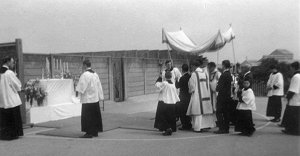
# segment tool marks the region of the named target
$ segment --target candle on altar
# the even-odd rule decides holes
[[[59,68],[62,72],[62,63],[60,58],[60,64]]]
[[[56,63],[55,65],[56,61],[55,63],[55,58],[53,58],[52,63],[53,65],[54,63],[54,69],[56,69]]]
[[[46,72],[47,77],[50,72],[50,64],[47,56],[46,59],[46,70],[45,68]]]
[[[65,62],[63,62],[63,71],[65,72],[66,71]]]
[[[56,61],[54,57],[53,59],[54,69],[56,69]]]

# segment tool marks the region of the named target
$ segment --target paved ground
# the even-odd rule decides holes
[[[237,136],[232,130],[230,134],[220,135],[216,135],[211,132],[201,133],[197,133],[182,131],[178,131],[171,136],[167,137],[163,137],[159,132],[152,130],[131,129],[125,128],[118,128],[101,133],[98,138],[88,139],[59,137],[36,134],[38,133],[51,130],[51,128],[41,127],[36,127],[25,129],[25,136],[18,140],[10,141],[0,141],[0,156],[12,156],[16,155],[25,156],[45,156],[80,156],[84,155],[87,156],[91,155],[116,156],[120,155],[125,156],[143,156],[147,155],[162,156],[178,156],[193,155],[214,156],[218,155],[227,156],[240,156],[238,155],[261,156],[293,156],[300,155],[300,137],[287,135],[280,133],[281,129],[276,124],[270,123],[264,115],[266,107],[267,98],[256,98],[258,110],[253,113],[255,117],[255,122],[257,130],[255,134],[251,137],[245,137]],[[112,102],[107,102],[105,106],[105,113],[112,114],[116,114],[109,117],[113,118],[120,117],[120,114],[130,117],[137,117],[151,120],[155,111],[157,103],[155,94],[145,96],[141,96],[130,98],[125,102],[116,103]],[[62,122],[73,122],[78,118],[72,118]],[[134,119],[132,123],[136,122]],[[58,123],[63,121],[56,121]]]

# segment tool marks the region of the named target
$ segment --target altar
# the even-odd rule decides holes
[[[81,105],[78,98],[75,95],[73,79],[42,79],[40,80],[39,81],[39,87],[44,91],[46,95],[44,100],[42,106],[35,107],[31,107],[30,110],[30,122],[33,123],[38,123],[50,121],[63,119],[81,115]]]

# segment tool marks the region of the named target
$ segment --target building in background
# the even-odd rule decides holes
[[[284,62],[289,63],[294,61],[294,54],[291,52],[285,49],[278,49],[274,50],[271,54],[267,55],[263,55],[262,59],[258,60],[260,61],[264,59],[270,58],[274,58],[275,59],[279,62]]]
[[[291,63],[295,61],[299,61],[300,60],[295,60],[294,58],[294,54],[291,52],[285,49],[278,49],[274,50],[271,54],[267,55],[263,55],[263,57],[261,59],[257,60],[248,60],[246,56],[246,60],[241,63],[241,65],[246,64],[250,64],[252,67],[259,66],[262,60],[269,58],[273,58],[279,62]]]

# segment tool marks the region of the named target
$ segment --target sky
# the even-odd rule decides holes
[[[121,50],[146,50],[167,49],[166,45],[162,43],[162,27],[167,31],[177,31],[181,28],[197,45],[201,45],[219,30],[222,32],[226,31],[231,23],[236,37],[232,43],[225,45],[225,47],[219,51],[219,60],[228,59],[232,61],[234,57],[233,50],[234,49],[236,61],[241,62],[247,58],[249,60],[259,60],[263,55],[267,55],[276,49],[286,49],[294,53],[294,58],[300,60],[300,0],[0,0],[0,43],[14,41],[17,37],[22,39],[24,53],[55,53],[78,52],[108,51]],[[203,54],[211,61],[217,61],[217,52]]]

